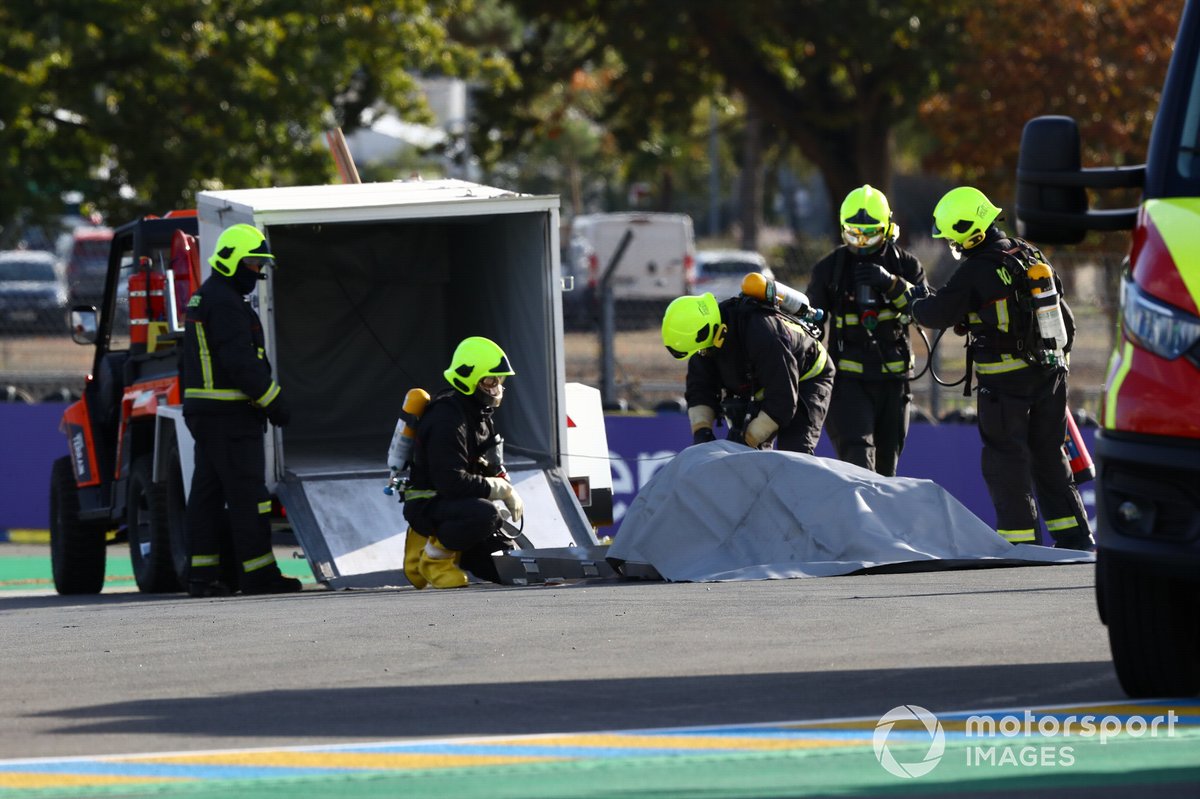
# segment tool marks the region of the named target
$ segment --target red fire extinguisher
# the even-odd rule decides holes
[[[148,326],[151,321],[160,321],[165,318],[164,291],[165,279],[162,273],[151,271],[149,259],[143,257],[138,269],[129,277],[129,319],[131,344],[145,346],[148,338]]]
[[[1082,484],[1095,478],[1096,474],[1093,462],[1072,413],[1068,410],[1063,448],[1068,458],[1075,483]]]

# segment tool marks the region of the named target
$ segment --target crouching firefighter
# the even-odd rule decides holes
[[[773,439],[775,449],[813,454],[830,403],[835,367],[818,339],[818,329],[800,315],[788,313],[773,299],[762,300],[741,294],[719,303],[710,292],[700,296],[677,297],[667,308],[662,325],[662,340],[669,353],[677,359],[688,359],[685,395],[694,444],[715,440],[713,427],[719,409],[729,424],[728,439],[759,449]]]
[[[194,470],[185,513],[190,559],[188,590],[192,596],[226,596],[239,587],[244,595],[301,591],[301,581],[282,575],[273,554],[270,523],[271,499],[265,484],[264,432],[268,421],[279,427],[287,425],[291,415],[265,354],[263,329],[258,316],[244,300],[275,262],[263,234],[250,224],[236,224],[221,232],[209,261],[213,272],[188,302],[181,362],[184,419],[194,439]],[[221,568],[222,538],[230,533],[238,566],[236,570]],[[235,573],[237,586],[221,580]]]
[[[968,334],[968,371],[965,393],[969,396],[972,365],[978,381],[977,415],[982,444],[982,471],[997,513],[997,532],[1014,544],[1038,542],[1038,507],[1057,548],[1092,549],[1091,529],[1062,444],[1067,423],[1067,358],[1074,336],[1074,322],[1069,307],[1061,300],[1062,286],[1040,251],[1020,238],[1011,237],[995,224],[1001,212],[980,190],[961,186],[947,193],[934,208],[933,237],[946,239],[959,265],[944,287],[932,293],[868,263],[856,266],[858,278],[885,293],[898,308],[909,307],[914,321],[931,328],[965,327]]]
[[[468,585],[468,572],[481,580],[501,582],[491,554],[512,547],[512,541],[502,532],[504,519],[494,500],[501,501],[515,524],[522,522],[523,502],[507,478],[501,458],[496,454],[499,442],[492,415],[503,399],[505,377],[515,374],[503,350],[495,342],[483,337],[468,337],[458,345],[444,376],[451,387],[434,396],[425,408],[416,427],[412,450],[412,466],[408,484],[404,489],[404,515],[410,526],[406,540],[405,574],[414,587],[454,588]]]

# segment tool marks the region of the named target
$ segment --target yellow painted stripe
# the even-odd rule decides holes
[[[49,530],[29,529],[9,529],[6,536],[7,540],[12,543],[39,544],[45,544],[49,543]]]
[[[123,762],[187,765],[193,764],[271,767],[341,768],[375,770],[497,765],[543,762],[555,762],[574,758],[546,756],[445,754],[439,753],[398,753],[310,752],[269,751],[222,754],[188,755],[127,759]]]
[[[575,735],[530,739],[489,741],[490,745],[501,746],[511,745],[515,746],[616,748],[631,749],[644,748],[648,749],[715,750],[754,750],[758,751],[785,750],[846,745],[846,740],[827,741],[806,739],[768,739],[753,737],[681,735],[638,735],[599,734],[595,735]],[[869,736],[863,742],[870,742]]]
[[[1112,376],[1106,391],[1103,425],[1105,429],[1116,429],[1116,412],[1120,389],[1123,382],[1131,368],[1133,356],[1133,344],[1126,340],[1121,348],[1114,350],[1113,359],[1116,363],[1116,371],[1114,375],[1111,366],[1109,371]]]
[[[108,775],[19,772],[0,772],[0,788],[19,789],[38,789],[80,787],[90,787],[100,785],[129,785],[134,784],[196,782],[191,778],[151,777]]]
[[[1178,272],[1194,303],[1200,308],[1200,237],[1196,234],[1200,226],[1200,199],[1188,198],[1184,199],[1159,199],[1146,201],[1147,213],[1159,232],[1170,254]]]

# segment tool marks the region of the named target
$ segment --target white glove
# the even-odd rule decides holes
[[[519,524],[523,514],[524,504],[512,484],[501,478],[490,477],[485,478],[489,486],[489,500],[499,500],[503,502],[512,517],[514,523]]]

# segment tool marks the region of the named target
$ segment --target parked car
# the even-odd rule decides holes
[[[93,226],[80,226],[73,231],[65,251],[61,253],[66,266],[66,278],[70,306],[83,305],[98,306],[102,304],[105,278],[107,273],[107,259],[113,234],[112,228]]]
[[[711,292],[720,301],[736,295],[740,292],[743,279],[747,273],[759,272],[769,279],[774,279],[774,275],[763,256],[757,252],[746,250],[699,250],[696,257],[695,280],[693,294],[701,294]]]
[[[26,250],[0,251],[0,330],[19,333],[43,331],[67,332],[67,291],[57,257],[49,251]]]

